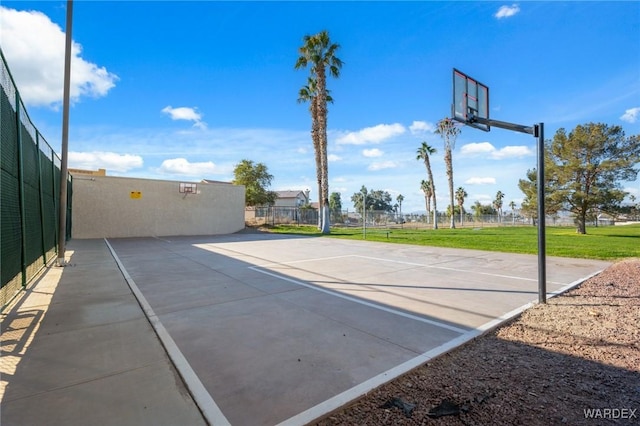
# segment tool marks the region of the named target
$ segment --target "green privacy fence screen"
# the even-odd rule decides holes
[[[27,113],[4,56],[0,48],[1,63],[0,74],[1,91],[0,108],[0,246],[0,310],[44,268],[56,255],[57,244],[60,171],[60,159],[32,123]],[[71,181],[68,180],[68,207],[67,239],[70,235],[71,225],[70,219]]]

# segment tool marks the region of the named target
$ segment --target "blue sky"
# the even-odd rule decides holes
[[[75,1],[73,25],[74,50],[68,167],[106,168],[109,175],[188,181],[233,179],[233,166],[243,159],[265,163],[274,176],[272,190],[311,189],[311,199],[318,200],[308,105],[296,103],[299,88],[305,84],[308,72],[293,69],[303,36],[326,29],[341,47],[337,54],[344,62],[340,78],[327,81],[335,102],[329,106],[328,139],[330,191],[341,192],[344,207],[352,208],[350,197],[362,186],[404,196],[403,213],[425,210],[420,181],[426,178],[425,166],[414,158],[422,140],[439,150],[432,160],[440,210],[449,202],[441,138],[433,133],[434,123],[450,114],[453,66],[490,86],[491,118],[527,125],[543,122],[547,139],[557,131],[593,121],[622,126],[627,135],[640,134],[640,2],[351,2]],[[60,153],[62,84],[66,1],[3,1],[0,7],[0,44],[33,122],[56,151]],[[476,201],[491,203],[497,191],[505,192],[505,208],[512,201],[519,205],[523,197],[516,184],[536,163],[534,137],[495,128],[488,133],[464,126],[453,151],[454,185],[467,191],[466,209]],[[623,188],[640,198],[640,182],[625,183]]]

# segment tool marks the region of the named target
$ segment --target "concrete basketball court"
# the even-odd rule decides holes
[[[106,242],[203,414],[211,424],[254,425],[302,425],[354,399],[377,386],[482,333],[538,301],[537,256],[332,239],[261,234],[236,234],[224,236],[111,239]],[[609,262],[547,257],[547,293],[560,292],[608,266]]]

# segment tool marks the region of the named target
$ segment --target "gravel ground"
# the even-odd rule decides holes
[[[620,261],[563,295],[550,299],[546,305],[536,305],[512,321],[372,391],[354,403],[321,419],[316,425],[560,425],[640,424],[640,259]]]

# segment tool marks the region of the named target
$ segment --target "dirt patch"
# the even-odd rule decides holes
[[[536,305],[511,322],[464,345],[370,392],[361,399],[315,423],[319,425],[553,425],[640,424],[640,258],[617,263],[563,295],[550,299],[546,305]]]

